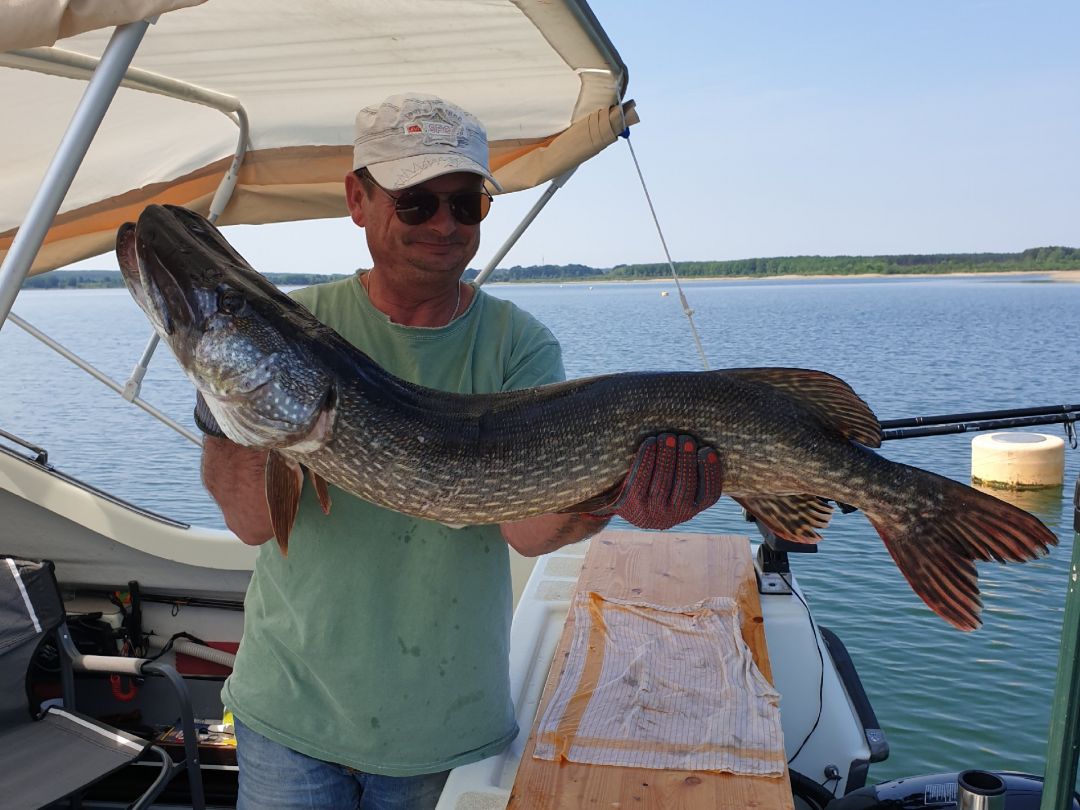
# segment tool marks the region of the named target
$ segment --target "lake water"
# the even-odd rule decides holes
[[[792,561],[818,621],[838,633],[851,652],[891,746],[891,758],[870,771],[875,781],[931,771],[977,767],[1042,772],[1065,588],[1073,537],[1071,493],[1080,472],[1080,453],[1066,448],[1066,487],[1019,501],[1056,531],[1062,543],[1049,558],[1021,566],[980,565],[985,627],[973,634],[959,633],[935,617],[911,592],[862,514],[836,515],[817,554],[802,555]],[[1080,402],[1075,360],[1080,324],[1080,284],[997,278],[683,283],[711,367],[777,365],[825,369],[846,379],[881,418]],[[220,515],[199,484],[197,449],[8,323],[0,333],[0,427],[48,449],[50,461],[60,469],[143,506],[191,523],[222,527]],[[491,286],[492,294],[512,299],[544,321],[562,342],[569,376],[624,370],[701,368],[700,360],[672,282],[635,284]],[[19,296],[14,311],[77,352],[115,379],[125,380],[151,332],[148,323],[124,290],[30,291]],[[970,479],[970,434],[887,442],[883,453],[963,481]],[[177,420],[191,426],[192,389],[163,347],[148,372],[143,397]],[[688,530],[746,532],[737,504],[726,499],[685,526]],[[1061,425],[1035,429],[1062,436]]]

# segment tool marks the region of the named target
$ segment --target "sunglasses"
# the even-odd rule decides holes
[[[485,190],[456,192],[448,195],[441,195],[426,189],[410,189],[395,195],[377,183],[366,170],[361,170],[361,174],[373,185],[378,188],[392,200],[397,218],[403,223],[411,226],[420,225],[435,216],[444,197],[448,205],[450,213],[457,222],[463,225],[473,226],[478,224],[488,215],[493,197]]]

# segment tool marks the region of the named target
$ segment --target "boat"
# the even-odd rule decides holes
[[[262,2],[257,27],[245,26],[250,8],[236,0],[156,0],[119,4],[102,1],[37,8],[17,3],[0,6],[0,86],[8,106],[34,114],[0,135],[6,162],[0,206],[0,326],[38,331],[10,311],[24,279],[112,249],[117,228],[151,203],[165,202],[195,209],[220,225],[273,223],[345,215],[339,180],[350,166],[352,130],[349,111],[403,86],[447,96],[478,115],[490,129],[492,169],[506,193],[548,185],[532,211],[477,278],[483,284],[527,225],[581,166],[638,123],[636,104],[628,97],[629,71],[599,21],[583,0],[419,0],[404,7],[368,0],[346,3]],[[0,450],[0,554],[54,561],[73,627],[81,622],[83,644],[100,653],[119,653],[91,631],[119,630],[171,641],[162,658],[182,671],[203,717],[223,718],[217,691],[242,632],[243,598],[256,553],[228,532],[198,527],[143,509],[57,469],[33,439],[4,432]],[[797,576],[796,549],[762,531],[739,557],[749,567],[775,687],[783,695],[784,801],[778,807],[870,806],[867,798],[902,795],[902,787],[868,785],[872,765],[888,756],[888,742],[842,640],[817,624]],[[528,806],[514,790],[581,572],[594,546],[652,544],[647,533],[614,531],[546,556],[537,565],[518,559],[510,664],[521,734],[503,754],[454,770],[439,808]],[[941,807],[960,790],[1003,784],[1012,797],[1041,783],[1041,775],[939,775],[913,778],[919,785],[945,785]],[[197,442],[199,436],[155,410],[141,395],[141,379],[157,345],[151,337],[129,381],[101,380],[172,429]],[[202,762],[209,805],[234,806],[236,766],[226,756]],[[139,689],[124,706],[140,709],[143,725],[157,730],[173,723],[173,710],[151,689]],[[90,705],[104,716],[116,712],[98,677],[80,681]],[[116,801],[124,773],[84,797],[84,807]],[[162,801],[195,806],[180,779]],[[99,379],[102,375],[64,347],[58,347]],[[213,646],[177,636],[214,640]]]

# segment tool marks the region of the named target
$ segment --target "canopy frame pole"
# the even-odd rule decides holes
[[[560,190],[579,167],[575,167],[553,179],[543,193],[523,219],[475,279],[476,285],[482,285],[492,274],[497,267],[559,189]]]
[[[53,339],[43,332],[27,322],[15,313],[11,312],[8,317],[10,321],[78,367],[165,425],[200,447],[202,443],[201,438],[137,396],[128,396],[124,386],[116,382],[103,372]]]
[[[1073,806],[1073,795],[1080,752],[1080,479],[1078,479],[1074,496],[1074,539],[1061,633],[1059,657],[1047,747],[1047,755],[1042,796],[1040,810],[1067,810]]]
[[[80,166],[131,61],[149,25],[149,19],[117,26],[108,44],[49,166],[21,227],[16,234],[0,268],[0,330],[7,319],[15,299]]]
[[[239,130],[237,143],[231,163],[216,191],[209,208],[208,221],[216,222],[230,200],[237,184],[240,168],[249,146],[249,120],[245,109],[236,97],[208,89],[152,72],[128,66],[119,86],[203,105],[219,111],[236,124]],[[15,51],[0,55],[0,64],[50,75],[56,75],[85,80],[92,79],[103,59],[59,48],[42,47]],[[130,402],[134,402],[141,392],[141,385],[151,359],[159,343],[159,336],[155,332],[150,337],[139,361],[134,367],[123,389],[122,396]]]

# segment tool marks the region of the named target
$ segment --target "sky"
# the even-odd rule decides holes
[[[797,255],[855,255],[956,252],[1014,252],[1046,245],[1079,246],[1077,194],[1080,189],[1080,49],[1076,45],[1080,7],[1074,0],[845,0],[729,2],[725,0],[592,0],[590,5],[629,68],[629,89],[642,119],[630,136],[674,261],[697,261]],[[665,260],[627,144],[620,140],[577,171],[500,266],[579,263],[599,267]],[[273,226],[225,228],[226,236],[262,272],[349,272],[370,262],[361,233],[346,218]],[[473,266],[483,267],[535,201],[540,189],[498,197],[482,231],[483,241]],[[73,267],[104,267],[108,257],[98,257]]]

